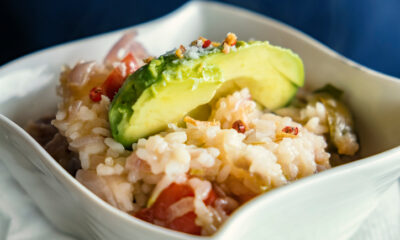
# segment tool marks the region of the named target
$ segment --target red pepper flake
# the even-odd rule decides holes
[[[176,56],[181,59],[184,57],[184,56],[181,49],[179,47],[175,52]]]
[[[91,89],[89,96],[92,101],[97,102],[101,101],[101,97],[103,93],[103,89],[100,87],[95,87]]]
[[[183,45],[179,45],[181,46],[177,49],[175,53],[177,57],[181,59],[184,58],[184,55],[183,55],[186,50],[184,46]]]
[[[239,133],[245,133],[246,131],[246,127],[244,123],[240,120],[235,121],[232,125],[232,128],[236,130]]]
[[[210,46],[212,42],[210,41],[212,40],[207,40],[203,43],[202,48],[206,48]]]
[[[193,40],[195,41],[192,41],[190,45],[193,46],[197,46],[197,44],[198,40]]]
[[[236,35],[232,33],[228,33],[226,38],[225,41],[228,45],[232,46],[236,45],[237,41],[237,37]]]
[[[287,126],[283,128],[282,131],[283,132],[289,134],[297,135],[298,133],[298,129],[297,127]]]

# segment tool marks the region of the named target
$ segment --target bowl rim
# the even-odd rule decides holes
[[[400,146],[395,147],[390,149],[329,170],[298,180],[291,184],[272,190],[267,194],[262,194],[239,208],[232,215],[220,228],[217,232],[210,236],[196,236],[164,228],[138,219],[112,206],[101,199],[73,177],[37,142],[22,128],[4,115],[0,114],[0,125],[6,125],[12,129],[33,148],[40,158],[42,162],[56,178],[61,179],[64,183],[76,188],[82,196],[95,203],[97,207],[102,207],[108,214],[112,214],[144,230],[155,232],[160,235],[177,239],[187,239],[188,236],[192,239],[209,239],[221,237],[229,228],[233,223],[236,218],[248,209],[253,208],[261,202],[265,203],[289,191],[294,188],[299,188],[313,183],[315,178],[325,179],[343,174],[354,169],[366,168],[373,164],[378,164],[380,159],[389,158],[393,155],[398,155],[400,158]],[[331,57],[339,60],[350,66],[358,69],[383,81],[393,81],[400,85],[399,79],[376,71],[363,66],[349,59],[334,51],[308,35],[279,21],[255,12],[225,3],[195,0],[186,3],[177,9],[159,18],[133,26],[91,36],[59,44],[24,55],[0,66],[0,76],[3,71],[12,66],[17,65],[23,61],[39,54],[44,54],[49,51],[101,37],[123,32],[129,29],[141,27],[148,27],[152,25],[174,17],[182,12],[188,11],[192,8],[221,8],[252,19],[281,29],[292,34],[296,37],[314,46]]]

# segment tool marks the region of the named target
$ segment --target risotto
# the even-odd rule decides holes
[[[96,86],[102,86],[111,76],[125,78],[150,60],[142,47],[134,41],[134,33],[128,33],[110,52],[102,65],[92,62],[79,62],[72,68],[66,66],[63,70],[57,92],[61,98],[56,115],[51,123],[56,129],[49,132],[53,137],[41,142],[47,149],[53,145],[58,147],[50,153],[80,182],[102,199],[117,208],[148,222],[179,231],[199,235],[209,235],[214,233],[236,208],[258,195],[296,180],[331,168],[330,160],[332,156],[355,155],[359,147],[356,136],[352,130],[352,123],[347,110],[338,98],[328,93],[305,93],[289,106],[272,111],[261,107],[252,97],[251,92],[246,86],[221,97],[210,103],[211,113],[207,119],[200,120],[188,115],[179,122],[172,122],[161,132],[139,139],[129,149],[113,138],[109,121],[109,110],[113,96],[98,93]],[[132,54],[135,58],[130,65],[120,56],[121,50]],[[37,124],[30,126],[32,135],[37,137],[38,133],[33,130]],[[63,142],[63,145],[53,143],[58,139]],[[345,118],[336,117],[344,111]],[[200,39],[203,45],[208,39]],[[44,123],[40,121],[41,131]],[[60,151],[66,154],[60,156]]]

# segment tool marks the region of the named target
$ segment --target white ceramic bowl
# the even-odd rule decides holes
[[[227,31],[236,32],[241,39],[255,38],[293,49],[301,56],[305,64],[307,88],[317,88],[329,82],[345,91],[345,99],[355,115],[363,159],[311,176],[258,197],[237,210],[215,235],[208,237],[197,237],[158,227],[132,217],[108,205],[84,187],[69,174],[21,128],[27,121],[55,111],[56,101],[55,88],[62,64],[72,64],[81,59],[96,59],[100,61],[114,42],[121,36],[122,30],[58,46],[23,57],[0,68],[0,155],[8,169],[32,198],[47,218],[61,230],[84,239],[286,239],[345,239],[353,233],[368,214],[372,211],[380,196],[400,175],[400,81],[396,79],[365,68],[340,56],[309,37],[285,25],[263,16],[230,6],[209,2],[191,2],[173,13],[160,19],[134,27],[139,31],[139,39],[152,54],[157,55],[182,43],[187,43],[201,35],[211,39],[223,39]]]

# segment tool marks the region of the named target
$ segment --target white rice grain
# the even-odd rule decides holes
[[[89,108],[85,106],[81,106],[77,114],[78,114],[78,118],[82,120],[83,121],[91,121],[96,119],[97,118],[97,114],[93,111],[89,109]]]
[[[104,141],[105,144],[111,149],[117,153],[121,154],[122,153],[123,153],[125,149],[122,144],[115,141],[114,139],[110,138],[105,138]]]
[[[100,135],[105,137],[109,137],[111,135],[109,130],[107,128],[101,127],[96,127],[92,129],[92,133],[97,134],[95,135]]]

